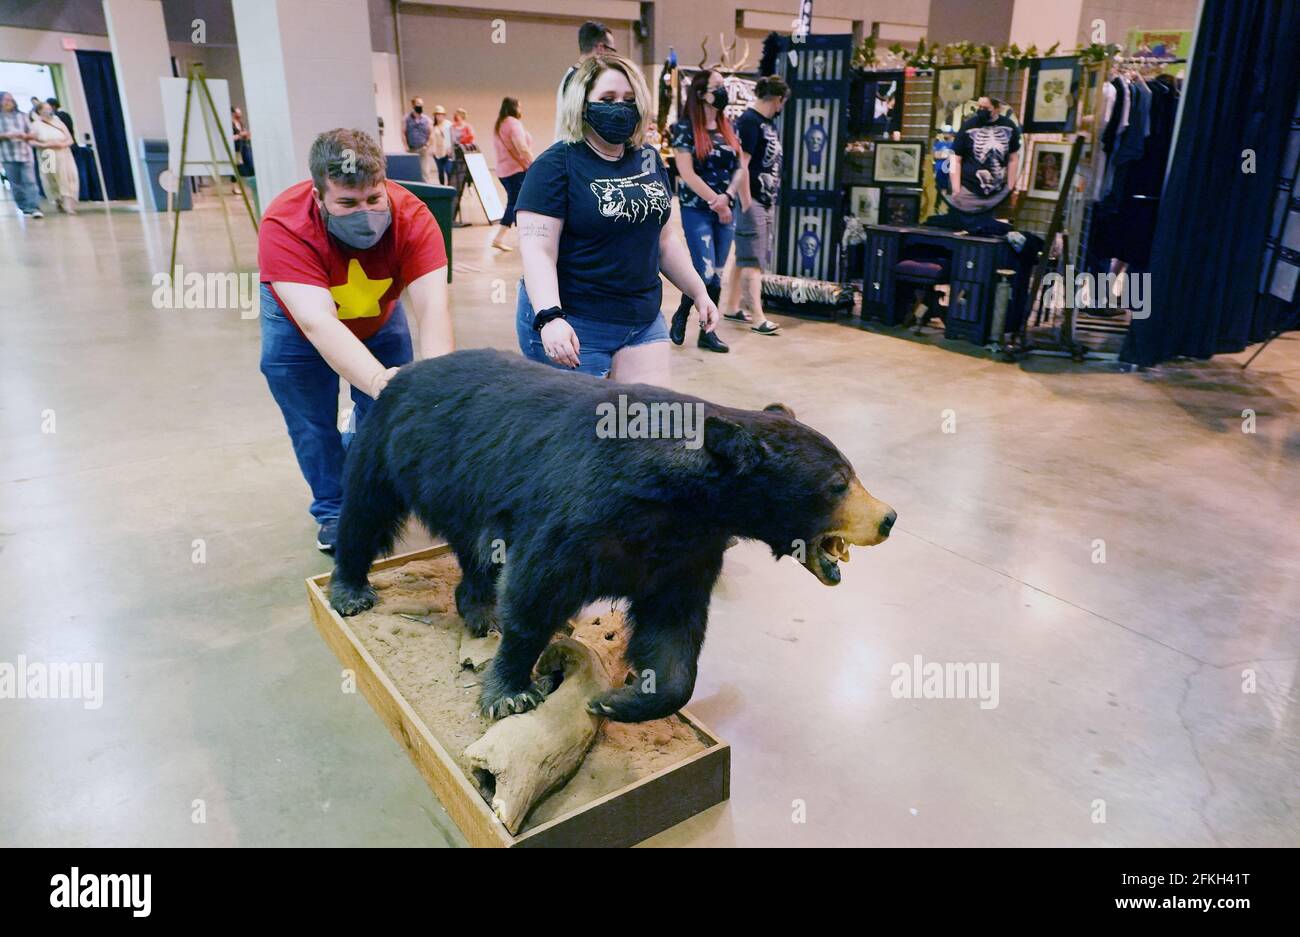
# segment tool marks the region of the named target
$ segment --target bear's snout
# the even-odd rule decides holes
[[[849,561],[849,545],[873,546],[883,542],[889,535],[897,519],[897,513],[890,506],[870,495],[857,478],[853,478],[846,492],[831,514],[830,528],[814,538],[802,564],[825,585],[837,585],[840,580],[839,563]]]
[[[897,513],[891,508],[886,516],[881,520],[879,532],[882,539],[888,537],[897,519]]]

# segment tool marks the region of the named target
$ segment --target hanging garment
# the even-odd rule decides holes
[[[1110,155],[1103,145],[1101,152],[1097,154],[1094,171],[1089,183],[1088,191],[1086,196],[1089,201],[1099,200],[1102,196],[1102,191],[1106,168]],[[1103,137],[1108,129],[1113,115],[1117,99],[1117,93],[1113,82],[1106,82],[1102,88],[1102,105],[1097,126],[1101,129],[1101,133]]]

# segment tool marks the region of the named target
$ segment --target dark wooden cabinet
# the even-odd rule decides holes
[[[997,279],[996,272],[1000,267],[1014,266],[1014,253],[1003,238],[966,235],[935,228],[868,225],[865,243],[863,270],[863,315],[890,325],[897,325],[908,302],[900,302],[894,267],[901,261],[917,255],[944,256],[949,262],[950,303],[945,324],[945,338],[968,340],[979,345],[988,344]]]

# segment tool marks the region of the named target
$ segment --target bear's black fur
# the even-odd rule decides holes
[[[627,656],[639,675],[654,674],[592,700],[592,711],[623,721],[640,721],[670,715],[687,702],[693,692],[711,593],[730,537],[764,540],[778,558],[804,548],[816,554],[804,564],[827,584],[839,581],[835,560],[848,542],[875,543],[887,536],[894,513],[863,490],[845,457],[826,438],[800,423],[780,404],[761,412],[726,408],[649,385],[629,385],[563,372],[493,350],[469,350],[404,366],[377,400],[349,448],[330,602],[344,616],[372,607],[376,597],[366,578],[371,562],[388,551],[410,512],[451,545],[463,573],[455,597],[460,616],[476,635],[498,624],[504,638],[483,684],[481,706],[493,718],[533,707],[548,691],[547,679],[533,683],[533,665],[553,634],[586,604],[601,598],[628,598],[631,635]],[[621,394],[629,401],[700,404],[706,417],[697,449],[688,440],[598,437],[598,404],[617,403]],[[820,549],[825,534],[838,530],[843,536],[828,552]]]

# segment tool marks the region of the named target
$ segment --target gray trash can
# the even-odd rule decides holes
[[[157,139],[141,139],[141,157],[145,167],[149,182],[149,189],[155,211],[164,212],[168,210],[168,194],[162,187],[159,180],[162,173],[168,169],[168,141]],[[181,210],[189,210],[191,206],[189,179],[182,176],[178,182],[177,196]]]

